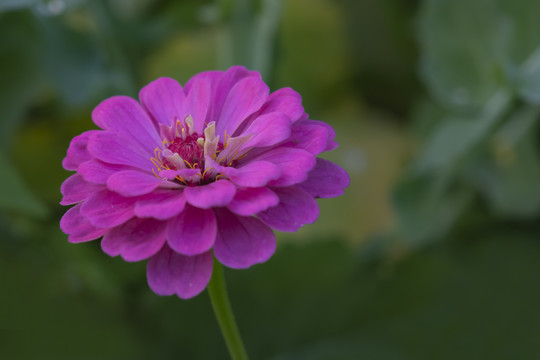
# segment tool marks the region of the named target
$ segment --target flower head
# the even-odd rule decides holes
[[[347,173],[337,165],[315,156],[337,146],[332,128],[323,122],[310,120],[302,107],[300,95],[288,87],[271,93],[258,73],[237,66],[225,71],[210,71],[196,75],[183,87],[171,78],[160,78],[145,86],[140,93],[140,103],[130,97],[118,96],[105,100],[94,109],[91,117],[101,130],[86,131],[72,140],[63,163],[64,168],[76,172],[62,184],[62,205],[74,205],[67,211],[59,224],[72,243],[84,242],[102,237],[101,246],[105,253],[131,261],[147,260],[147,277],[150,288],[158,294],[190,298],[204,290],[212,274],[213,257],[229,268],[246,268],[270,259],[276,246],[273,230],[294,232],[305,224],[314,222],[318,215],[317,197],[334,197],[342,194],[349,181]]]

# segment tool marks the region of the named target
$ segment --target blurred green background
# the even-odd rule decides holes
[[[159,76],[172,76],[183,83],[197,72],[241,64],[260,71],[272,90],[289,85],[300,92],[311,118],[326,121],[335,127],[340,148],[326,156],[348,170],[353,181],[342,198],[320,200],[320,220],[294,234],[278,234],[278,251],[270,261],[247,270],[226,272],[231,300],[251,358],[275,360],[392,359],[540,359],[540,185],[539,121],[540,117],[540,0],[225,0],[219,1],[113,0],[0,0],[0,359],[228,359],[206,292],[189,301],[153,295],[146,284],[144,263],[128,263],[101,253],[99,242],[71,245],[57,224],[66,209],[58,205],[60,183],[69,175],[60,165],[72,137],[94,126],[89,113],[102,99],[117,94],[136,96],[139,88]]]

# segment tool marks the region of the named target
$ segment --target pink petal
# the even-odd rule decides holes
[[[156,147],[161,148],[161,139],[158,134],[156,127],[148,115],[136,100],[126,96],[115,96],[105,100],[96,107],[92,113],[92,117],[95,123],[99,126],[103,128],[122,135],[131,139],[139,145],[139,146],[151,155]]]
[[[64,181],[64,182],[61,186],[61,193],[63,194],[63,198],[60,204],[63,205],[69,205],[74,204],[80,202],[84,200],[94,193],[102,190],[105,188],[101,185],[98,185],[86,182],[80,174],[74,174]]]
[[[90,130],[92,131],[87,131],[77,136],[72,139],[68,148],[66,157],[63,160],[63,167],[67,170],[73,171],[77,170],[78,166],[83,163],[91,159],[91,155],[89,153],[87,149],[88,142],[90,135],[100,131],[94,130]]]
[[[306,181],[296,185],[299,188],[305,191],[314,197],[328,198],[340,196],[344,193],[344,189],[350,185],[350,178],[346,171],[339,166],[327,160],[323,159],[317,158],[317,162],[314,168],[310,172]]]
[[[332,139],[329,139],[325,151],[330,151],[335,149],[340,145],[337,142]]]
[[[241,165],[237,168],[231,166],[229,167],[220,165],[215,161],[208,157],[205,160],[207,168],[208,168],[217,173],[221,173],[234,183],[236,186],[245,187],[261,187],[266,185],[270,180],[277,179],[280,175],[281,172],[277,166],[267,161],[254,161]]]
[[[104,252],[111,256],[121,255],[124,260],[129,261],[138,261],[146,259],[157,253],[165,243],[165,238],[166,222],[150,219],[144,219],[134,218],[125,223],[112,229],[104,235],[101,242],[101,246]]]
[[[297,121],[304,113],[304,109],[302,105],[302,98],[297,92],[290,88],[282,88],[270,94],[266,102],[263,106],[260,111],[261,114],[277,111],[287,115],[292,122]]]
[[[329,151],[334,149],[338,147],[338,143],[333,140],[336,136],[336,134],[333,128],[328,124],[324,122],[316,120],[307,120],[307,119],[302,122],[304,123],[308,123],[321,126],[326,128],[328,132],[328,136],[326,148],[325,147],[324,151]]]
[[[63,232],[69,235],[68,241],[72,243],[76,243],[94,240],[100,237],[109,230],[107,229],[99,229],[93,226],[80,212],[81,204],[77,204],[66,212],[60,221],[60,227]]]
[[[209,78],[202,78],[198,77],[191,84],[190,90],[187,94],[185,109],[185,114],[192,116],[194,123],[194,129],[197,134],[202,134],[207,116],[207,114],[211,101],[211,84]]]
[[[261,147],[274,145],[287,139],[291,134],[291,123],[289,118],[284,114],[277,112],[270,113],[260,116],[253,121],[246,130],[242,132],[242,135],[247,135],[252,134],[253,136],[242,148]]]
[[[279,147],[257,156],[256,160],[271,162],[279,168],[281,172],[280,177],[275,180],[270,181],[267,185],[276,186],[287,186],[305,181],[307,179],[308,173],[315,165],[316,161],[314,155],[304,150],[285,147]]]
[[[210,82],[212,89],[216,88],[218,84],[226,72],[219,70],[211,70],[209,71],[204,71],[197,74],[191,77],[186,83],[184,87],[185,93],[189,93],[194,83],[195,83],[204,79],[208,80]]]
[[[137,168],[147,171],[151,171],[154,166],[151,161],[153,153],[147,153],[131,140],[110,132],[100,132],[92,135],[89,140],[88,147],[90,154],[99,160],[111,164],[131,166]]]
[[[184,99],[185,97],[182,87],[177,81],[171,78],[163,77],[153,81],[141,89],[139,96],[141,102],[144,107],[152,116],[155,121],[159,124],[163,124],[167,126],[173,125],[176,121],[178,119],[182,120]]]
[[[162,185],[168,187],[172,186],[174,184],[162,179],[158,178],[154,175],[136,170],[127,170],[118,172],[109,177],[107,181],[107,188],[124,196],[137,196],[147,194]]]
[[[315,155],[319,154],[325,150],[327,146],[329,134],[327,128],[313,123],[311,121],[301,120],[293,124],[290,140],[285,145],[297,148],[303,149]]]
[[[228,205],[232,199],[236,191],[236,187],[228,180],[220,180],[204,185],[185,188],[184,192],[187,202],[194,206],[205,209],[209,209],[209,208]]]
[[[285,97],[292,97],[296,99],[296,100],[300,102],[302,101],[302,97],[301,96],[298,92],[293,89],[289,87],[283,87],[285,88],[281,88],[270,94],[268,101],[269,102],[273,101],[273,100]]]
[[[176,170],[169,169],[171,170],[165,170],[159,171],[158,175],[162,178],[170,180],[174,180],[178,176],[187,182],[196,181],[200,180],[201,176],[201,171],[197,168],[194,169],[188,168],[184,169]]]
[[[227,208],[238,215],[247,216],[256,214],[271,207],[275,206],[279,203],[279,199],[277,195],[269,189],[264,187],[259,188],[252,188],[238,189],[231,203],[227,205]]]
[[[194,168],[196,169],[165,170],[158,172],[159,177],[164,179],[171,180],[177,179],[182,181],[182,185],[176,184],[181,187],[188,183],[194,182],[198,183],[201,178],[202,174],[201,173],[201,169]],[[174,184],[172,181],[170,184]]]
[[[137,199],[133,197],[124,197],[108,190],[104,190],[90,196],[82,205],[81,210],[81,214],[86,217],[87,217],[91,224],[100,228],[109,228],[120,225],[134,216],[134,206]]]
[[[212,210],[201,209],[187,205],[183,212],[176,217],[169,220],[167,231],[168,243],[172,249],[179,253],[186,255],[193,255],[200,254],[209,250],[214,243],[216,235],[216,221],[215,216]]]
[[[272,256],[275,251],[276,246],[275,237],[271,229],[269,228],[256,218],[252,217],[245,217],[236,215],[225,209],[215,209],[219,229],[214,247],[214,254],[219,261],[230,268],[247,268],[257,263],[261,263],[266,261]]]
[[[225,101],[218,121],[216,121],[216,133],[223,137],[226,130],[228,134],[233,134],[238,126],[250,115],[259,109],[263,105],[267,98],[269,93],[269,89],[263,81],[255,77],[249,77],[239,81],[230,91]]]
[[[220,167],[219,171],[229,178],[235,185],[243,187],[261,187],[267,185],[271,180],[278,179],[281,173],[280,169],[272,163],[267,161],[253,161],[241,167],[236,168],[232,167]]]
[[[304,225],[315,222],[319,214],[319,210],[318,205],[314,198],[304,191],[294,187],[286,187],[282,188],[274,188],[272,189],[280,199],[280,203],[278,205],[259,213],[258,216],[265,224],[276,230],[290,232],[296,231]]]
[[[158,295],[171,295],[176,293],[181,298],[186,299],[191,298],[197,295],[205,289],[211,277],[212,273],[213,261],[212,254],[209,252],[194,256],[185,256],[175,252],[166,245],[155,255],[149,259],[147,266],[147,277],[150,288]]]
[[[92,183],[101,184],[105,184],[110,176],[121,171],[134,169],[132,167],[123,165],[108,164],[96,159],[92,159],[81,164],[78,169],[78,173],[82,175],[85,180]]]
[[[160,192],[157,191],[139,198],[136,203],[134,211],[136,216],[145,218],[148,217],[164,220],[171,218],[181,213],[184,209],[186,201],[182,191],[176,190],[167,190]]]
[[[242,66],[234,66],[225,71],[209,71],[198,74],[191,78],[185,86],[186,93],[190,92],[193,84],[203,78],[208,79],[211,85],[212,91],[212,102],[207,115],[207,122],[215,121],[219,116],[226,98],[229,92],[234,85],[241,80],[248,77],[254,77],[260,79],[261,77],[258,72],[248,70]]]

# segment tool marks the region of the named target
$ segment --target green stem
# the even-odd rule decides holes
[[[234,318],[230,302],[228,298],[222,266],[218,261],[214,261],[214,267],[212,277],[208,285],[208,291],[214,312],[218,321],[230,355],[233,360],[247,360],[248,358]]]

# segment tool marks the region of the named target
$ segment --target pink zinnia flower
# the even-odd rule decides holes
[[[127,96],[112,97],[99,104],[92,113],[92,119],[102,130],[87,131],[72,140],[63,163],[64,169],[77,171],[62,184],[62,205],[76,204],[63,215],[60,225],[73,244],[103,237],[100,245],[105,253],[131,261],[147,260],[147,277],[150,288],[157,294],[190,298],[204,290],[212,274],[213,256],[226,267],[241,269],[267,261],[275,251],[276,243],[272,229],[293,232],[305,224],[314,222],[318,216],[316,197],[334,197],[340,195],[349,183],[349,177],[343,169],[327,160],[316,158],[319,153],[334,149],[337,145],[332,128],[323,122],[310,120],[302,108],[300,95],[288,87],[271,93],[259,74],[238,66],[225,71],[208,71],[195,76],[183,87],[171,78],[160,78],[145,86],[140,93],[140,103]]]

